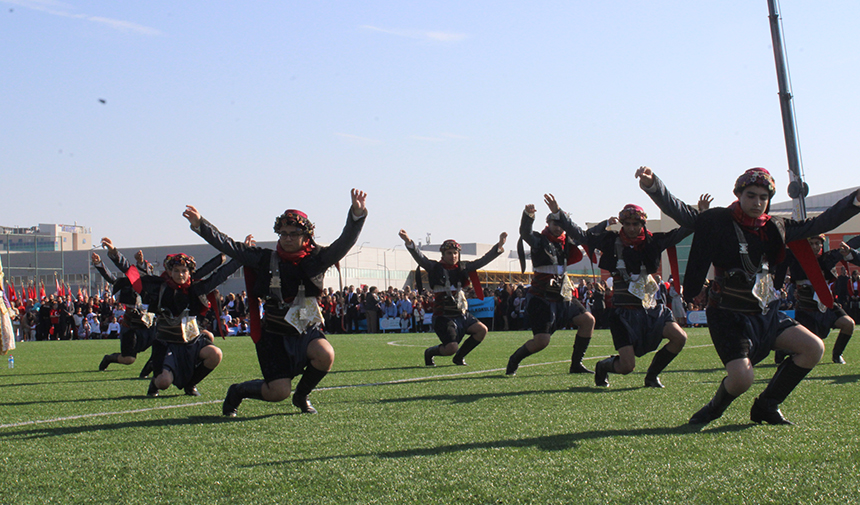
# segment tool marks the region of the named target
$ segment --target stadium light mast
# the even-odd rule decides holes
[[[801,167],[797,135],[793,113],[792,101],[788,77],[786,60],[783,48],[779,14],[776,9],[775,0],[768,0],[769,16],[772,40],[777,73],[781,111],[787,155],[790,181],[787,193],[793,201],[793,219],[806,219],[805,199],[809,191],[808,185],[804,182],[801,173]]]

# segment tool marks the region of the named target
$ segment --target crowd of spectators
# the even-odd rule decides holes
[[[425,290],[421,292],[407,286],[399,290],[390,286],[382,292],[374,286],[351,286],[339,291],[328,287],[320,298],[320,306],[325,323],[325,330],[328,334],[375,332],[423,333],[433,330],[427,322],[433,310],[433,294]],[[117,302],[106,289],[103,294],[94,296],[50,295],[38,300],[21,301],[13,321],[19,341],[118,338],[125,306]],[[493,318],[488,325],[493,331],[530,330],[526,309],[527,284],[500,283],[492,293],[495,299]],[[198,318],[199,325],[217,335],[243,335],[248,333],[248,302],[246,292],[218,295],[220,305],[217,311],[213,308],[204,316]],[[594,281],[583,279],[573,284],[572,292],[594,316],[598,330],[608,328],[608,310],[612,308],[612,289],[606,280]],[[860,273],[855,270],[850,277],[843,268],[831,286],[836,299],[852,317],[860,316]],[[707,299],[707,286],[692,303],[684,302],[672,286],[671,280],[664,282],[658,278],[658,303],[682,304],[684,312],[703,310]],[[793,310],[795,305],[794,286],[788,279],[779,292],[782,310]],[[476,298],[473,290],[468,289],[466,298]],[[683,327],[687,325],[679,313],[676,318]]]

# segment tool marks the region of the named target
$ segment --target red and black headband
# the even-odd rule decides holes
[[[449,239],[444,241],[440,247],[440,251],[444,253],[445,251],[449,250],[453,250],[460,251],[462,246],[453,239]]]
[[[642,222],[643,224],[647,222],[647,215],[643,208],[634,204],[628,204],[619,212],[618,219],[622,222],[628,220],[633,220]]]
[[[306,214],[298,210],[292,209],[288,209],[275,220],[274,229],[276,234],[280,234],[280,229],[284,226],[293,226],[299,229],[312,238],[314,234],[314,225],[311,223]]]
[[[184,265],[188,268],[189,271],[193,271],[196,267],[196,263],[193,257],[182,253],[173,254],[167,255],[164,261],[164,265],[165,269],[170,270],[177,266]]]
[[[747,169],[736,181],[734,189],[734,194],[739,196],[743,190],[749,186],[754,185],[762,187],[768,191],[771,199],[775,194],[775,182],[772,176],[766,169],[759,167]]]

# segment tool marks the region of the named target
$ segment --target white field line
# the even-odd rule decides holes
[[[143,413],[161,410],[184,408],[223,403],[223,399],[177,405],[161,406],[123,411],[105,412],[21,422],[0,425],[0,429],[11,428],[60,422],[109,416]],[[406,383],[463,376],[474,375],[504,371],[504,367],[447,374],[410,378],[379,382],[316,388],[315,391],[325,391],[364,387],[371,387]],[[570,360],[557,361],[527,364],[520,365],[520,368],[543,366],[566,363]],[[610,356],[597,356],[583,359],[587,361],[604,359]],[[686,346],[686,348],[695,348],[708,347],[712,344],[693,346]]]

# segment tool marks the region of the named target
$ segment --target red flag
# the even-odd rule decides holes
[[[55,276],[55,294],[59,296],[61,296],[61,290],[59,282],[57,278]]]
[[[46,296],[44,282],[40,282],[39,294],[39,298],[40,300],[45,298]]]
[[[9,296],[10,302],[18,304],[17,303],[18,299],[17,298],[17,294],[15,291],[14,285],[11,283],[9,283],[9,290],[11,294],[11,296]]]
[[[22,280],[21,286],[22,300],[24,302],[26,302],[28,298],[28,292]]]
[[[35,285],[31,284],[30,283],[29,290],[29,298],[34,301],[37,300],[37,295]]]

